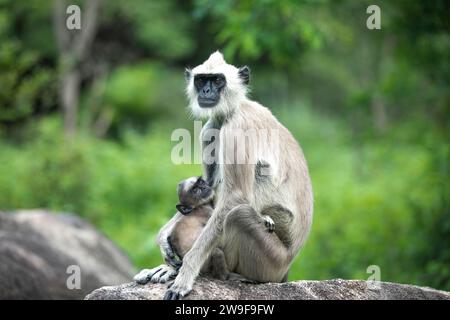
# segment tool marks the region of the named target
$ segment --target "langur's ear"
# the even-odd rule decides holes
[[[190,68],[186,68],[185,71],[185,78],[187,82],[190,80],[191,76],[191,70]]]
[[[181,214],[186,215],[192,212],[193,210],[193,208],[191,206],[187,205],[178,204],[177,203],[176,208]]]
[[[238,74],[239,77],[245,85],[247,85],[249,84],[250,76],[250,68],[248,66],[244,66],[239,69]]]

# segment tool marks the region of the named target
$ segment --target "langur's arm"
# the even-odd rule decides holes
[[[160,249],[163,258],[166,263],[176,268],[180,267],[180,261],[176,258],[178,258],[173,250],[169,240],[170,235],[171,235],[176,224],[183,216],[181,213],[177,212],[160,230],[157,237],[157,243]]]
[[[223,165],[224,177],[222,188],[219,199],[210,219],[191,249],[185,256],[178,275],[170,289],[166,292],[165,299],[177,299],[189,293],[192,289],[193,284],[201,269],[204,264],[218,244],[223,234],[224,221],[228,212],[235,207],[241,204],[248,204],[248,196],[251,195],[254,176],[254,166],[245,164],[241,165],[234,164],[232,165]]]

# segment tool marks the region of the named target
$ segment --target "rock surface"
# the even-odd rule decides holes
[[[108,239],[89,224],[78,217],[68,214],[55,214],[39,210],[27,210],[14,212],[0,212],[0,299],[83,299],[88,293],[97,288],[107,285],[114,285],[130,281],[135,271],[126,255]],[[70,265],[79,266],[80,274],[80,289],[68,289],[67,284],[68,278],[76,273],[76,268],[67,270]],[[71,277],[69,283],[76,284]]]
[[[237,299],[248,300],[266,300],[328,299],[333,300],[360,299],[366,300],[377,299],[450,299],[450,293],[425,287],[384,282],[380,283],[379,289],[369,286],[367,281],[353,280],[343,280],[339,279],[322,281],[298,281],[285,283],[247,284],[236,282],[230,282],[201,278],[196,281],[193,291],[184,299],[196,300],[200,299],[211,300],[233,300]],[[128,283],[117,286],[104,287],[96,290],[87,296],[87,300],[130,300],[153,299],[162,299],[168,285],[162,284],[154,284],[140,285],[133,283]]]

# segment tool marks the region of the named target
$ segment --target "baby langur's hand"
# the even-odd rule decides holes
[[[178,271],[182,264],[182,262],[178,257],[178,256],[174,254],[169,256],[169,255],[164,257],[165,262],[169,265],[176,269]]]
[[[165,262],[169,265],[173,267],[177,270],[181,267],[182,262],[180,258],[178,257],[174,251],[172,246],[169,240],[169,238],[167,238],[163,245],[160,246],[161,252]]]
[[[270,233],[274,232],[275,228],[275,224],[271,217],[267,215],[263,215],[262,217],[264,221],[264,223],[267,229]]]

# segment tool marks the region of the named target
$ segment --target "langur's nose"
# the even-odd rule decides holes
[[[205,86],[202,90],[203,93],[205,94],[209,94],[211,90],[210,90],[209,86]]]

